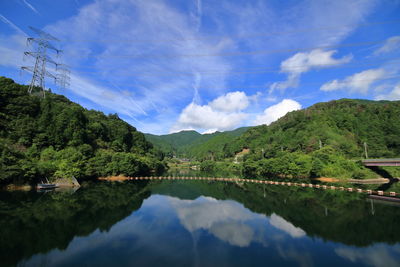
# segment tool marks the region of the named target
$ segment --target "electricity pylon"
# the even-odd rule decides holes
[[[36,33],[37,37],[27,37],[27,44],[30,45],[34,48],[34,51],[25,51],[23,55],[32,57],[34,60],[34,66],[24,66],[20,68],[27,71],[32,72],[32,79],[30,84],[28,88],[28,93],[33,94],[37,90],[41,91],[44,98],[45,96],[45,77],[49,77],[54,79],[55,83],[59,83],[63,86],[69,85],[69,72],[66,67],[60,67],[65,65],[58,63],[51,58],[47,53],[50,52],[55,52],[58,56],[62,51],[56,48],[52,45],[50,41],[59,41],[58,39],[47,33],[34,27],[30,27],[31,30]],[[45,69],[48,62],[54,65],[56,70],[62,73],[55,74]]]
[[[63,64],[57,64],[56,67],[56,69],[58,73],[56,77],[56,83],[62,88],[68,88],[70,85],[70,70],[69,70],[67,65]]]

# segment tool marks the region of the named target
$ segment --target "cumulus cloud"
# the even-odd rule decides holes
[[[236,92],[232,92],[225,95],[221,96],[214,100],[209,104],[213,109],[220,111],[230,112],[235,111],[239,111],[244,109],[248,107],[249,103],[249,100],[247,96],[244,92],[240,92],[238,91]]]
[[[389,93],[385,94],[380,94],[375,97],[376,100],[400,100],[400,83],[396,85]]]
[[[281,63],[281,71],[289,73],[301,73],[306,72],[314,68],[322,68],[327,66],[338,65],[349,62],[352,59],[352,55],[348,55],[338,59],[333,58],[333,55],[337,52],[336,50],[324,51],[320,49],[316,49],[309,52],[298,53],[286,60]]]
[[[285,232],[291,236],[291,237],[296,238],[302,237],[306,235],[306,233],[300,228],[296,227],[292,224],[281,217],[273,213],[270,218],[270,224],[279,229]]]
[[[242,206],[235,202],[231,201],[218,201],[209,197],[201,197],[193,201],[189,200],[185,201],[173,198],[170,199],[171,204],[175,209],[181,222],[186,229],[192,232],[199,229],[209,229],[214,224],[227,221],[235,221],[239,222],[254,218],[254,215]]]
[[[367,93],[371,85],[377,80],[381,79],[386,73],[384,69],[378,68],[380,69],[371,69],[360,72],[350,76],[342,80],[338,80],[336,79],[328,82],[324,84],[320,87],[320,90],[330,92],[328,91],[333,91],[343,89],[349,89],[352,93],[356,92],[360,93],[365,94]]]
[[[317,69],[344,64],[352,60],[352,55],[347,55],[341,58],[334,58],[333,55],[337,52],[336,50],[324,51],[320,49],[316,49],[309,52],[302,52],[298,53],[282,62],[280,68],[282,73],[287,73],[288,76],[286,81],[273,83],[270,87],[270,94],[277,89],[282,90],[286,89],[290,87],[294,87],[298,86],[300,75],[313,69]]]
[[[213,109],[207,105],[199,105],[191,103],[183,110],[179,117],[178,121],[170,131],[175,132],[185,129],[203,129],[208,130],[213,129],[222,130],[220,131],[230,130],[238,126],[247,116],[247,114],[234,112],[230,113],[217,111]]]
[[[240,111],[244,110],[249,104],[249,99],[244,92],[232,92],[217,98],[206,105],[200,105],[193,102],[184,108],[175,124],[171,129],[171,132],[176,132],[188,129],[203,129],[205,133],[210,133],[218,130],[222,131],[234,129],[234,128],[239,126],[249,115]]]
[[[301,109],[301,104],[296,101],[289,99],[285,99],[280,102],[280,103],[273,105],[269,107],[264,110],[263,114],[257,116],[254,122],[257,125],[265,124],[268,125],[273,122],[282,117],[289,112],[292,111]]]
[[[188,231],[193,232],[200,229],[206,230],[219,239],[235,246],[246,247],[253,241],[259,241],[254,230],[250,225],[246,224],[246,221],[262,217],[249,211],[241,205],[233,201],[218,201],[209,197],[201,197],[195,200],[181,200],[173,198],[170,198],[170,202],[175,209],[181,223]]]
[[[254,233],[253,229],[249,226],[243,223],[233,222],[225,222],[221,223],[213,224],[209,230],[213,234],[218,238],[227,242],[232,245],[243,247],[247,247],[253,241],[254,237]]]
[[[389,38],[388,38],[384,44],[378,49],[375,52],[374,50],[374,55],[379,55],[384,54],[400,49],[400,36],[394,36]]]

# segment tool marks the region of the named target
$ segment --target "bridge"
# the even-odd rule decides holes
[[[368,167],[379,166],[400,166],[400,158],[394,158],[390,159],[368,159],[362,160],[363,165]]]

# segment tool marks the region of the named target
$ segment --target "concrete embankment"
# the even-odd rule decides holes
[[[80,185],[76,178],[72,177],[73,178],[61,178],[55,180],[57,181],[53,182],[59,187],[79,187]]]

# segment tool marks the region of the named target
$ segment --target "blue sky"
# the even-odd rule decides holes
[[[57,88],[49,79],[46,84],[54,92],[62,94],[87,108],[100,110],[106,113],[118,113],[120,117],[143,132],[164,134],[185,129],[193,129],[203,132],[231,130],[241,126],[249,126],[270,123],[289,111],[307,107],[315,103],[334,99],[349,98],[400,100],[400,0],[377,1],[373,0],[300,1],[192,0],[100,0],[94,1],[72,0],[0,0],[0,74],[26,84],[30,82],[30,74],[20,75],[20,67],[33,64],[27,57],[23,62],[23,52],[32,49],[26,46],[26,37],[34,35],[29,26],[41,29],[57,37],[61,41],[52,43],[64,51],[60,60],[71,67],[71,86],[66,89]]]

